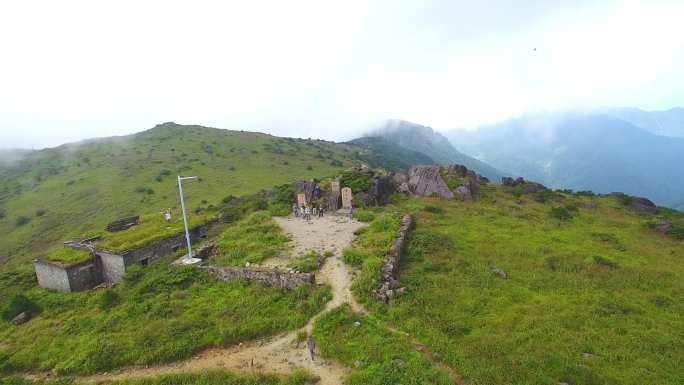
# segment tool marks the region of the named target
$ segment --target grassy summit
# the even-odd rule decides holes
[[[159,213],[167,208],[179,209],[176,175],[196,175],[201,179],[185,184],[186,203],[190,213],[199,208],[210,209],[228,195],[242,196],[298,179],[329,176],[350,165],[353,153],[350,146],[315,140],[279,138],[264,134],[216,129],[167,123],[141,133],[127,136],[93,140],[23,154],[18,162],[0,165],[0,231],[0,257],[8,257],[8,262],[1,269],[23,266],[32,258],[66,239],[104,228],[107,223],[122,216]]]
[[[664,209],[657,214],[637,214],[612,197],[591,197],[562,193],[546,193],[517,196],[514,189],[490,185],[482,198],[470,203],[432,198],[409,199],[397,196],[394,204],[384,209],[385,213],[412,212],[417,215],[417,226],[410,238],[399,281],[408,291],[387,306],[370,297],[369,289],[375,287],[392,222],[386,214],[376,213],[376,219],[345,254],[345,262],[360,268],[355,290],[378,317],[392,327],[408,333],[425,344],[470,384],[543,384],[565,382],[572,384],[681,384],[683,379],[684,355],[684,303],[680,300],[684,289],[684,245],[675,232],[665,235],[656,232],[651,225],[657,218],[666,217],[682,226],[684,215]],[[343,359],[346,353],[331,349],[330,353]],[[493,273],[494,268],[505,271],[505,279]],[[389,376],[389,371],[376,375]]]

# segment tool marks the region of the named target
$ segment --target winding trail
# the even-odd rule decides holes
[[[354,299],[351,290],[352,279],[346,266],[341,259],[342,250],[352,242],[355,231],[364,226],[362,223],[331,215],[321,218],[315,218],[308,222],[298,218],[282,218],[278,217],[274,219],[290,237],[292,244],[292,251],[290,255],[277,257],[270,261],[265,261],[264,266],[284,267],[295,258],[312,250],[322,253],[326,251],[332,252],[333,256],[327,259],[316,275],[316,283],[329,285],[332,290],[332,299],[325,305],[325,310],[316,315],[301,329],[264,339],[249,342],[226,348],[214,348],[205,350],[188,360],[158,366],[125,368],[113,373],[108,373],[78,378],[79,382],[87,383],[153,376],[174,373],[199,372],[210,369],[222,369],[243,373],[262,372],[286,375],[297,369],[303,369],[311,374],[320,378],[319,385],[341,385],[349,369],[335,362],[318,357],[312,362],[304,343],[296,344],[297,334],[303,331],[310,335],[314,323],[322,314],[345,303],[349,303],[353,311],[366,313],[364,308]]]

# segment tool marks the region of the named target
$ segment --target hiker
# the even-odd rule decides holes
[[[323,207],[324,206],[320,205],[318,210],[318,214],[319,218],[322,218],[323,216]]]
[[[353,218],[353,211],[354,213],[353,207],[350,206],[348,210],[348,214],[349,220],[350,222]]]
[[[307,338],[307,348],[310,354],[312,361],[315,361],[315,342],[312,335]]]
[[[309,207],[307,206],[305,209],[304,214],[305,212],[304,219],[307,220],[311,220],[311,211]]]
[[[314,205],[313,209],[312,207],[313,215],[315,218],[317,215],[317,209]]]
[[[299,210],[299,211],[301,215],[302,219],[306,219],[305,216],[305,206],[302,205]]]
[[[294,203],[292,207],[293,211],[293,215],[296,217],[300,216],[299,215],[299,209],[297,205],[295,204]]]

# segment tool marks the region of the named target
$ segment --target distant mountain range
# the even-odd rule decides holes
[[[683,108],[651,113],[635,109],[607,109],[603,111],[532,114],[481,127],[477,131],[454,130],[447,134],[448,139],[463,151],[495,167],[507,170],[513,176],[520,176],[543,183],[551,187],[593,191],[604,193],[616,191],[647,197],[660,205],[684,209],[684,137],[684,127],[677,123],[682,116]]]
[[[484,162],[464,154],[456,149],[445,136],[433,130],[432,128],[401,120],[388,120],[384,125],[362,137],[354,140],[349,143],[366,148],[368,153],[365,160],[374,165],[386,164],[393,165],[397,168],[404,169],[417,164],[461,164],[497,182],[505,173]]]

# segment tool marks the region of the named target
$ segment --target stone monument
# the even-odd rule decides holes
[[[352,189],[348,187],[346,187],[341,189],[342,200],[342,204],[343,208],[348,209],[352,207]]]

